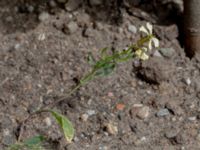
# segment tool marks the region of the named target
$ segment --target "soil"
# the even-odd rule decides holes
[[[108,47],[112,49],[123,49],[138,39],[140,35],[137,30],[140,26],[150,22],[154,24],[154,31],[160,42],[160,48],[151,52],[151,58],[144,62],[136,60],[121,64],[111,76],[96,79],[81,88],[74,94],[57,105],[54,109],[67,116],[72,122],[76,130],[75,138],[71,144],[66,142],[54,119],[48,113],[44,113],[28,121],[22,136],[22,141],[34,135],[45,135],[48,139],[44,146],[49,150],[150,150],[200,150],[200,57],[189,59],[181,46],[182,33],[181,28],[183,5],[182,0],[156,0],[150,2],[146,0],[117,0],[104,1],[100,0],[77,1],[69,0],[66,4],[55,1],[23,0],[0,0],[0,117],[0,149],[5,150],[7,146],[16,142],[20,125],[24,119],[39,107],[50,104],[66,94],[76,85],[78,80],[89,71],[90,67],[86,60],[87,52],[91,52],[98,58],[100,48]]]

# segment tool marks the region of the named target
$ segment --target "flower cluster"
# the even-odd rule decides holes
[[[140,41],[140,42],[145,38],[148,40],[146,41],[145,39],[144,42],[143,41],[142,46],[138,48],[135,52],[135,55],[141,59],[144,60],[146,60],[150,57],[145,53],[149,50],[147,49],[151,50],[152,49],[152,45],[154,45],[155,48],[159,47],[159,41],[158,39],[154,37],[153,32],[153,26],[149,23],[147,23],[146,26],[147,27],[141,26],[139,30],[144,33],[145,33],[145,37],[143,37]],[[145,42],[148,42],[148,46],[146,47],[144,46]]]

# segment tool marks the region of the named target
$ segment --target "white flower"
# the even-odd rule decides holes
[[[151,35],[153,32],[153,26],[149,23],[147,21],[146,27],[142,26],[141,26],[139,30],[142,32],[146,33],[147,35]]]
[[[159,40],[156,38],[154,37],[153,36],[149,42],[149,46],[148,44],[150,51],[152,48],[152,43],[153,43],[155,48],[159,47]]]
[[[147,50],[147,48],[146,47],[142,47],[142,48],[135,51],[135,55],[141,59],[144,60],[146,60],[150,57],[145,53]]]
[[[142,32],[143,32],[149,36],[149,35],[152,36],[150,40],[149,39],[149,43],[148,47],[151,51],[152,47],[152,42],[154,45],[154,47],[159,47],[159,40],[153,36],[152,37],[153,31],[153,26],[149,23],[147,23],[146,26],[147,27],[141,26],[139,30]]]

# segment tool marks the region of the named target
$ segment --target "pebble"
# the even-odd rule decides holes
[[[89,114],[82,114],[81,116],[81,120],[85,122],[87,121],[89,116],[87,115]]]
[[[187,78],[185,81],[187,85],[190,85],[192,83],[190,79],[191,78]]]
[[[58,3],[66,3],[68,1],[66,0],[57,0]]]
[[[76,10],[81,4],[83,2],[80,0],[68,0],[68,1],[65,5],[65,10],[70,11]]]
[[[87,112],[88,116],[91,116],[96,114],[96,111],[94,110],[88,110]]]
[[[41,33],[40,35],[39,33],[38,40],[41,41],[45,40],[46,37],[44,33]]]
[[[175,53],[175,50],[172,48],[162,48],[160,49],[159,50],[159,51],[163,56],[168,58],[172,57]]]
[[[108,97],[114,97],[114,94],[112,92],[108,92]]]
[[[133,107],[142,107],[144,105],[142,104],[134,104]]]
[[[197,119],[196,116],[191,116],[193,117],[189,117],[188,120],[191,121],[195,121]]]
[[[14,138],[14,134],[13,136],[12,133],[8,130],[10,129],[4,129],[3,131],[2,142],[3,144],[8,145],[13,144],[15,140]]]
[[[49,2],[49,6],[52,8],[56,7],[57,5],[55,1],[54,0],[50,0]]]
[[[52,122],[50,118],[48,117],[46,117],[45,120],[45,122],[47,126],[51,126],[52,124]]]
[[[176,137],[178,133],[177,130],[171,129],[167,131],[166,130],[165,137],[169,139],[174,138]]]
[[[50,16],[48,12],[43,12],[39,14],[38,19],[42,22],[48,19]]]
[[[118,133],[118,129],[117,126],[114,125],[114,123],[109,123],[106,125],[106,129],[108,133],[112,135],[116,135]]]
[[[137,33],[137,28],[133,25],[128,25],[128,31],[132,33]]]
[[[15,45],[14,44],[14,49],[17,50],[19,49],[21,45],[19,43]]]
[[[13,17],[12,16],[8,16],[6,19],[7,22],[12,22],[13,21]]]
[[[149,116],[150,108],[147,106],[143,106],[145,107],[141,107],[138,111],[137,114],[136,114],[138,118],[143,119],[147,118]]]
[[[27,8],[28,12],[30,13],[34,12],[34,7],[31,5],[30,4]]]
[[[71,34],[76,32],[78,28],[78,26],[76,22],[72,21],[67,24],[65,29],[64,30],[65,32]]]
[[[153,55],[153,56],[158,57],[162,57],[162,56],[159,51],[156,50]]]
[[[103,4],[103,0],[89,0],[90,4],[96,6],[94,5],[99,5]]]
[[[108,147],[106,146],[99,146],[98,150],[108,150]]]
[[[156,116],[161,117],[169,115],[170,113],[168,109],[160,109],[156,114]]]
[[[83,36],[86,37],[93,37],[94,35],[94,31],[90,28],[88,28],[84,31]]]
[[[3,136],[2,141],[3,144],[8,146],[9,145],[16,143],[15,142],[15,138],[14,137],[16,136],[12,135],[6,135],[8,136]]]

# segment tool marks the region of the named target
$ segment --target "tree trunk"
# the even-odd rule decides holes
[[[195,55],[200,54],[200,0],[184,0],[184,28],[185,50],[186,52],[189,57],[193,57]]]

